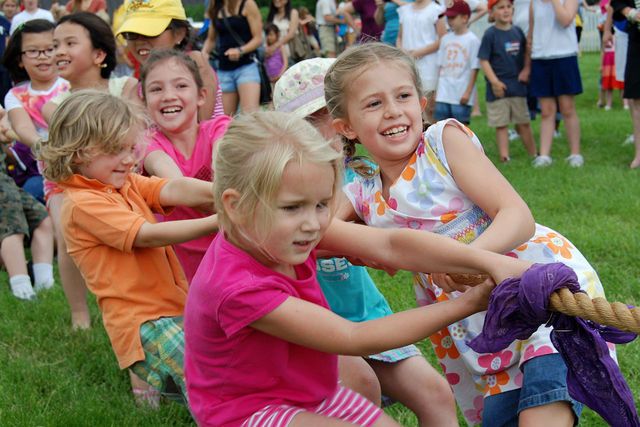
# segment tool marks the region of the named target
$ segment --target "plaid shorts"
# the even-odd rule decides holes
[[[140,326],[140,335],[146,359],[135,363],[129,367],[135,374],[158,390],[163,395],[176,402],[186,406],[188,403],[184,372],[184,320],[182,315],[177,317],[167,317],[145,322]]]
[[[269,405],[255,413],[242,424],[242,427],[285,427],[289,425],[294,416],[301,412],[313,412],[320,415],[345,421],[361,426],[370,426],[381,416],[382,410],[365,398],[357,393],[344,387],[338,387],[335,393],[324,400],[315,408],[305,409],[291,405]]]
[[[9,236],[15,234],[23,234],[28,237],[40,224],[48,215],[47,211],[44,205],[31,195],[17,186],[11,177],[0,171],[0,241]]]

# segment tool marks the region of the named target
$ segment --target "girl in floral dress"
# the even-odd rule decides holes
[[[377,171],[369,171],[343,188],[351,204],[342,208],[341,216],[346,219],[359,219],[372,226],[384,228],[414,228],[441,234],[481,248],[540,263],[563,262],[576,271],[582,288],[592,297],[603,295],[603,289],[596,273],[576,247],[560,234],[535,222],[526,204],[483,153],[480,142],[471,130],[453,119],[437,122],[424,132],[421,114],[426,102],[413,60],[400,50],[383,44],[370,43],[345,52],[328,71],[325,81],[325,94],[335,127],[351,143],[347,155],[352,158],[355,141],[362,143],[378,166]],[[582,405],[569,397],[566,386],[566,367],[550,341],[550,329],[543,326],[527,340],[515,342],[496,354],[477,354],[465,344],[481,332],[485,315],[484,311],[453,324],[430,337],[432,344],[462,412],[470,425],[481,423],[488,426],[517,425],[574,425],[579,419]],[[459,286],[446,276],[416,273],[413,279],[418,306],[457,298]]]

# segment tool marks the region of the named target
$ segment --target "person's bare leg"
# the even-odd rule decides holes
[[[14,234],[5,237],[0,243],[0,256],[3,260],[9,276],[9,281],[12,293],[15,297],[25,300],[29,300],[35,297],[35,293],[29,276],[27,270],[26,258],[24,252],[24,234]]]
[[[631,116],[632,116],[633,130],[634,139],[635,153],[634,158],[630,165],[630,168],[636,168],[640,166],[640,97],[635,99],[631,99],[629,100]]]
[[[72,329],[85,329],[90,327],[90,315],[87,303],[87,287],[81,273],[68,253],[61,226],[60,217],[63,197],[61,193],[51,195],[48,206],[50,215],[52,219],[55,232],[57,247],[57,258],[60,278],[65,295],[71,311]]]
[[[529,408],[522,411],[519,415],[519,427],[536,427],[540,426],[551,427],[573,427],[575,420],[575,416],[573,411],[569,402],[563,401],[559,401],[540,406]]]
[[[381,406],[381,388],[376,374],[369,364],[361,356],[351,356],[339,355],[338,359],[339,379],[342,386],[350,389],[360,394],[378,406]]]
[[[564,123],[564,125],[570,149],[570,154],[580,154],[580,126],[578,117],[575,108],[574,95],[562,95],[558,97],[558,102]]]
[[[431,426],[437,427],[458,426],[455,400],[450,386],[445,378],[437,371],[423,358],[423,357],[415,356],[395,363],[391,363],[375,360],[368,360],[377,375],[381,385],[384,395],[403,404],[417,416],[420,427]]]
[[[244,113],[250,113],[256,111],[260,106],[260,83],[252,82],[242,83],[238,88],[238,93],[241,111]]]
[[[542,156],[550,156],[550,152],[553,140],[553,136],[555,128],[556,102],[555,98],[551,97],[546,97],[544,98],[539,98],[541,112],[540,127],[540,150],[539,154]]]
[[[51,264],[53,260],[54,248],[54,236],[53,223],[51,217],[46,217],[33,232],[31,238],[31,254],[33,263],[46,263]]]
[[[508,126],[504,126],[502,127],[496,127],[496,141],[499,152],[500,160],[501,162],[505,162],[509,160],[509,145],[508,130]]]
[[[129,369],[129,373],[132,390],[137,405],[141,407],[147,405],[153,409],[157,409],[159,405],[161,396],[159,391],[139,377]]]
[[[0,244],[0,253],[9,277],[17,275],[28,275],[26,259],[23,246],[24,242],[24,234],[13,234],[4,238]]]
[[[231,117],[235,116],[237,112],[238,102],[238,92],[222,92],[222,99],[224,114]]]
[[[533,134],[531,127],[529,123],[524,123],[522,124],[516,124],[515,126],[516,130],[520,136],[523,144],[530,156],[534,156],[537,154],[537,150]]]

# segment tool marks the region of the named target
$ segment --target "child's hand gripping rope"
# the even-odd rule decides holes
[[[600,414],[609,425],[640,426],[632,394],[616,363],[610,356],[609,343],[628,343],[637,336],[620,330],[638,331],[638,308],[629,309],[622,303],[609,304],[604,298],[590,299],[588,295],[581,292],[575,272],[562,263],[532,265],[520,278],[504,280],[492,293],[482,332],[467,344],[478,353],[491,353],[500,351],[517,339],[525,340],[542,325],[553,326],[551,340],[567,365],[567,387],[570,395]],[[453,275],[456,280],[473,284],[487,277],[482,275]],[[557,312],[549,317],[549,310]],[[604,325],[617,326],[619,330]]]

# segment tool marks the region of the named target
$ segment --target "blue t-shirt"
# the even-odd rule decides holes
[[[331,258],[329,259],[318,259],[316,263],[317,279],[332,311],[342,317],[355,322],[359,322],[383,317],[393,313],[387,302],[374,284],[365,267],[353,265],[344,258]],[[354,180],[356,174],[350,169],[346,169],[344,176],[345,184]]]
[[[512,26],[510,30],[501,30],[493,26],[486,30],[482,38],[478,54],[479,59],[488,60],[492,68],[498,79],[506,85],[507,89],[505,93],[505,97],[519,97],[527,95],[527,84],[518,81],[518,75],[524,66],[524,60],[526,45],[526,38],[520,28],[516,26]],[[485,76],[486,83],[486,101],[494,101],[497,99],[492,90],[491,85]]]

